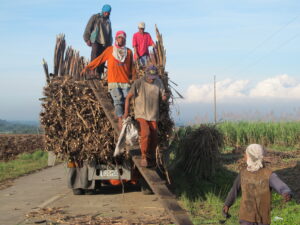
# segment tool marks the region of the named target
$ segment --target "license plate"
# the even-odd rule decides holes
[[[118,177],[119,175],[118,170],[100,170],[100,176],[103,177]]]

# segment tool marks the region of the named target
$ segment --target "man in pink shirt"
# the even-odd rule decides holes
[[[134,34],[133,37],[134,58],[135,60],[139,60],[140,64],[141,64],[146,67],[147,59],[149,56],[149,52],[148,47],[151,46],[155,47],[155,44],[152,39],[149,33],[144,31],[145,29],[145,24],[144,22],[140,22],[138,26],[139,31]]]

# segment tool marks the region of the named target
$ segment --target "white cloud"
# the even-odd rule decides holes
[[[294,78],[293,78],[285,74],[265,79],[253,85],[250,84],[249,80],[236,80],[226,79],[222,81],[217,82],[216,84],[217,100],[223,102],[235,100],[260,99],[272,98],[274,99],[278,98],[295,99],[300,99],[300,82]],[[190,85],[187,89],[185,96],[185,102],[213,102],[213,96],[214,88],[213,84],[204,84],[202,85]]]
[[[271,78],[269,78],[260,82],[250,91],[249,96],[252,97],[264,97],[285,98],[300,98],[300,83],[295,79],[285,74],[283,75],[278,76]]]

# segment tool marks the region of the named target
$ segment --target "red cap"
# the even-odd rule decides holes
[[[126,33],[123,31],[118,31],[116,34],[115,38],[116,36],[116,38],[120,36],[126,39]]]

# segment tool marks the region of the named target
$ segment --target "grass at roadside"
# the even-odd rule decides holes
[[[299,148],[295,147],[291,147],[281,146],[275,145],[271,145],[266,149],[270,149],[275,151],[284,152],[288,152],[295,151]]]
[[[20,155],[14,160],[9,161],[5,162],[0,162],[0,182],[5,180],[8,179],[15,178],[35,170],[43,168],[47,166],[47,152],[41,151],[43,150],[39,150],[33,153],[24,153]]]
[[[189,211],[192,217],[193,224],[221,224],[234,225],[238,224],[238,218],[240,198],[238,198],[234,205],[230,209],[231,218],[225,220],[221,213],[224,201],[236,175],[237,174],[224,168],[220,168],[212,179],[211,181],[197,181],[184,175],[177,171],[176,174],[175,185],[177,194],[183,207]],[[300,224],[300,205],[294,200],[288,203],[284,203],[281,196],[273,191],[272,198],[272,209],[271,214],[272,224],[282,224],[287,225],[296,224]]]
[[[176,138],[169,149],[170,153],[169,169],[173,182],[174,192],[178,197],[183,207],[190,212],[194,224],[221,224],[234,225],[239,224],[238,220],[240,197],[230,209],[231,218],[225,220],[221,213],[225,199],[239,170],[243,155],[246,146],[252,143],[259,143],[264,145],[268,150],[268,154],[266,160],[273,171],[275,171],[290,187],[294,192],[295,199],[300,200],[299,185],[297,178],[300,170],[300,154],[299,149],[300,127],[300,122],[282,122],[278,123],[268,122],[225,122],[217,125],[217,129],[222,132],[224,140],[224,146],[221,150],[220,160],[220,164],[215,173],[209,180],[197,180],[197,174],[192,175],[185,173],[182,164],[176,164],[176,159],[178,150],[190,152],[190,148],[185,148],[185,146],[180,146],[180,141],[184,139],[187,130],[195,130],[200,126],[186,127],[182,127],[177,130]],[[272,224],[282,224],[289,225],[300,224],[300,206],[294,199],[290,202],[286,203],[283,202],[281,196],[274,192],[272,195],[272,209],[271,214]],[[200,140],[204,138],[199,136],[189,141]],[[209,169],[209,167],[205,167],[202,169]],[[191,153],[190,157],[195,157]]]

